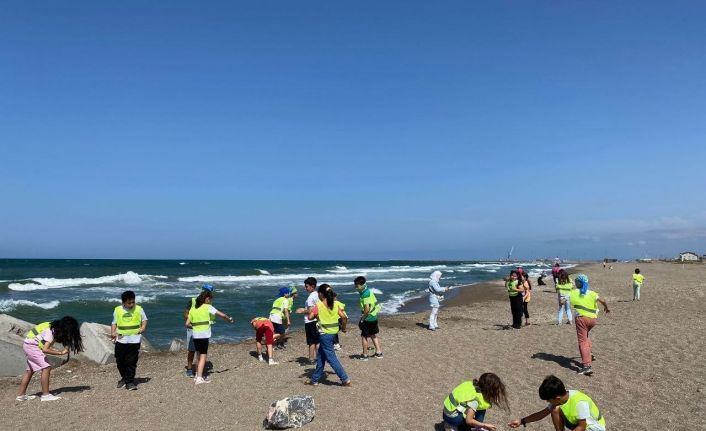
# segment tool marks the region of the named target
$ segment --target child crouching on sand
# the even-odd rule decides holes
[[[58,320],[38,324],[28,332],[23,345],[23,349],[27,358],[27,369],[21,380],[20,389],[15,401],[25,401],[36,398],[35,396],[26,396],[26,390],[34,373],[41,370],[41,384],[42,390],[41,401],[53,401],[62,398],[49,393],[49,386],[51,366],[46,360],[46,355],[65,356],[71,351],[77,353],[83,350],[83,346],[78,323],[73,317],[66,316]],[[65,347],[61,352],[51,348],[56,341]]]
[[[212,293],[206,290],[203,290],[196,299],[193,306],[189,311],[186,323],[186,327],[192,329],[194,346],[196,351],[199,355],[198,357],[197,372],[195,380],[196,385],[207,383],[211,381],[203,379],[203,374],[206,363],[209,341],[211,334],[211,324],[210,315],[214,315],[220,317],[233,324],[233,318],[221,312],[211,305],[212,297]]]
[[[539,421],[550,414],[554,427],[556,431],[567,429],[581,431],[606,431],[606,422],[595,402],[588,395],[576,390],[567,390],[561,380],[555,376],[551,375],[544,379],[539,388],[539,395],[542,400],[550,402],[545,408],[521,419],[512,421],[507,425],[512,428],[524,427],[528,423]]]
[[[442,417],[445,431],[459,431],[475,429],[486,429],[492,431],[496,430],[496,425],[484,422],[486,412],[493,404],[509,412],[509,406],[505,386],[498,376],[492,373],[484,373],[477,379],[466,381],[455,387],[445,400]]]
[[[250,321],[252,326],[256,333],[256,350],[259,361],[264,362],[264,359],[262,355],[262,339],[264,335],[269,365],[275,365],[279,364],[273,360],[273,343],[279,338],[279,334],[274,334],[274,328],[272,323],[269,319],[262,317],[257,317]]]

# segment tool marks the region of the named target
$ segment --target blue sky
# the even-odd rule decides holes
[[[706,34],[703,30],[704,2],[421,2],[118,2],[26,3],[4,2],[0,19],[0,148],[2,157],[0,257],[173,258],[373,258],[499,258],[514,244],[517,257],[561,256],[574,258],[668,256],[687,249],[706,254],[706,120]]]

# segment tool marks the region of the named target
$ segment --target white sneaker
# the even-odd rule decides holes
[[[340,344],[334,344],[334,350],[339,351],[341,350],[341,348]]]
[[[280,363],[273,361],[275,360],[269,360],[268,365],[277,365]]]
[[[260,362],[264,362],[264,359],[262,355],[260,355],[259,354],[258,359]]]
[[[16,397],[16,401],[20,401],[18,402],[33,400],[37,398],[37,396],[33,395],[22,395]]]
[[[55,401],[61,399],[61,397],[56,396],[52,394],[46,394],[48,395],[43,395],[40,397],[41,401]]]
[[[212,382],[209,380],[207,380],[201,377],[197,377],[195,380],[195,385],[203,384]]]

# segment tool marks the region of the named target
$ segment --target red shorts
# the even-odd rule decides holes
[[[265,340],[266,345],[273,345],[274,330],[271,324],[269,325],[262,325],[256,329],[256,340],[261,343],[264,334]]]

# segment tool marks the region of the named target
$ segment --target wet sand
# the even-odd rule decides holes
[[[535,287],[530,309],[532,325],[519,330],[506,329],[511,321],[509,305],[502,282],[483,283],[462,289],[445,303],[439,315],[440,331],[427,331],[427,311],[381,318],[381,334],[385,358],[360,362],[351,357],[360,353],[360,336],[354,324],[341,338],[344,350],[338,353],[354,385],[342,388],[333,373],[316,388],[304,384],[314,367],[305,363],[306,351],[303,333],[294,333],[286,351],[274,353],[281,365],[269,367],[255,360],[253,343],[212,346],[208,356],[215,366],[211,384],[197,386],[182,374],[186,353],[159,353],[141,356],[137,373],[143,380],[136,392],[115,388],[118,375],[114,365],[96,366],[73,362],[52,372],[51,390],[65,399],[53,403],[13,402],[20,378],[0,378],[0,398],[6,401],[0,415],[3,429],[44,429],[44,417],[53,429],[87,430],[188,428],[258,430],[271,402],[293,394],[313,394],[318,415],[304,430],[429,430],[440,429],[442,401],[454,386],[487,371],[496,372],[507,384],[512,413],[491,409],[485,421],[503,426],[512,418],[531,413],[545,405],[537,396],[537,387],[546,374],[557,374],[569,387],[585,391],[598,403],[611,430],[706,429],[703,393],[706,373],[702,356],[706,323],[703,313],[706,265],[684,265],[668,263],[639,264],[646,279],[640,303],[631,302],[630,276],[636,264],[614,264],[614,270],[604,270],[600,264],[587,265],[580,269],[590,277],[592,287],[608,301],[612,313],[599,315],[599,324],[592,332],[596,359],[593,377],[576,375],[579,357],[574,327],[567,325],[554,326],[557,304],[553,286]],[[547,420],[526,426],[530,430],[553,429]],[[38,380],[32,381],[29,394],[39,391]]]

